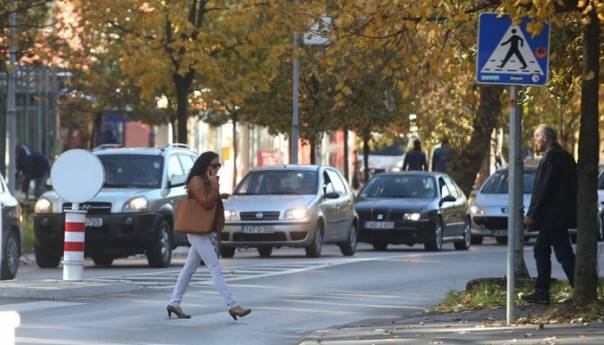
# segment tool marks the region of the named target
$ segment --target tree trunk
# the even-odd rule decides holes
[[[174,142],[188,144],[188,133],[187,129],[188,109],[188,98],[190,91],[193,73],[189,72],[186,76],[182,76],[176,73],[173,78],[175,84],[177,107],[176,111],[177,115],[178,135]]]
[[[370,138],[369,131],[365,130],[363,134],[363,156],[364,174],[363,185],[365,185],[369,179],[369,142]]]
[[[472,189],[483,159],[489,154],[490,146],[491,134],[497,122],[501,115],[502,108],[500,98],[504,87],[492,85],[480,85],[480,103],[473,124],[474,130],[470,142],[462,151],[457,153],[458,158],[452,162],[451,173],[452,177],[457,181],[464,192],[469,195]]]
[[[310,164],[316,164],[316,140],[311,140],[310,143]]]
[[[349,149],[348,142],[348,130],[349,129],[345,128],[343,129],[344,133],[343,138],[344,143],[343,152],[344,176],[346,180],[346,182],[350,182],[349,173],[349,158],[348,153]]]
[[[238,152],[237,147],[237,114],[233,113],[232,117],[233,131],[232,136],[233,134],[233,189],[235,188],[237,181],[237,156]]]
[[[591,23],[583,27],[583,76],[581,96],[581,113],[579,143],[579,154],[577,171],[578,183],[578,208],[577,212],[578,220],[577,250],[576,262],[574,296],[575,304],[584,305],[597,300],[597,286],[598,282],[597,261],[597,180],[599,153],[599,114],[598,103],[599,69],[599,34],[600,24],[594,7],[589,14]]]

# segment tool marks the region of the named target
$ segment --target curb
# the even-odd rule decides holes
[[[100,281],[68,281],[49,279],[43,280],[33,280],[21,281],[17,280],[0,282],[0,297],[9,298],[40,299],[62,299],[78,297],[88,297],[102,295],[132,292],[143,288],[133,283],[116,283],[114,282],[108,283]]]

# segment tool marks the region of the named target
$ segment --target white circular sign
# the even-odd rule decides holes
[[[91,199],[99,192],[104,182],[104,168],[99,158],[88,151],[81,149],[72,149],[61,154],[51,167],[51,180],[55,191],[64,199],[73,203],[82,203]]]

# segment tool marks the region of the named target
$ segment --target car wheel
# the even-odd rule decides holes
[[[471,238],[471,244],[475,245],[479,245],[482,244],[483,240],[483,236],[477,235],[472,235]]]
[[[219,252],[220,250],[220,253],[221,257],[226,258],[230,258],[234,257],[236,249],[237,248],[231,247],[227,247],[221,246]]]
[[[150,267],[158,268],[167,267],[171,264],[172,244],[171,238],[172,234],[172,230],[170,222],[166,219],[161,219],[159,222],[158,228],[156,232],[156,239],[151,248],[146,253],[148,263]]]
[[[357,229],[354,222],[353,222],[350,227],[348,235],[348,239],[344,242],[339,244],[341,251],[344,256],[352,256],[356,253],[358,241],[357,240]]]
[[[39,268],[55,268],[59,266],[61,256],[55,254],[49,253],[49,251],[36,245],[34,249],[35,253],[36,262]]]
[[[463,235],[463,241],[455,242],[454,241],[454,246],[456,250],[468,250],[470,246],[471,242],[471,234],[470,223],[469,219],[466,219],[464,226]]]
[[[442,248],[443,240],[442,235],[443,237],[443,228],[442,221],[439,217],[435,223],[435,227],[430,239],[424,243],[425,250],[430,251],[440,251]]]
[[[17,273],[19,262],[20,252],[19,239],[17,233],[14,231],[10,231],[5,241],[3,250],[3,257],[1,269],[1,274],[0,279],[7,280],[14,279]]]
[[[496,239],[496,243],[499,245],[506,245],[508,241],[508,240],[507,236],[497,236]]]
[[[114,260],[114,258],[101,255],[97,256],[93,256],[92,259],[96,266],[105,267],[110,267],[112,264]]]
[[[272,253],[273,247],[271,246],[262,246],[257,248],[258,251],[260,256],[263,257],[270,257]]]
[[[378,243],[372,243],[374,250],[379,251],[386,251],[388,246],[388,243],[380,242],[376,242]]]
[[[308,257],[318,258],[321,254],[323,237],[323,229],[321,225],[318,225],[316,229],[312,243],[309,246],[305,247],[306,255]]]

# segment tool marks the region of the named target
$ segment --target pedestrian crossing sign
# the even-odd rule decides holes
[[[533,36],[526,29],[529,18],[523,18],[519,25],[513,25],[511,16],[494,13],[481,13],[479,17],[478,38],[477,71],[476,75],[478,83],[509,85],[545,85],[548,79],[548,65],[550,34],[550,23],[546,22],[543,29],[537,36]]]

